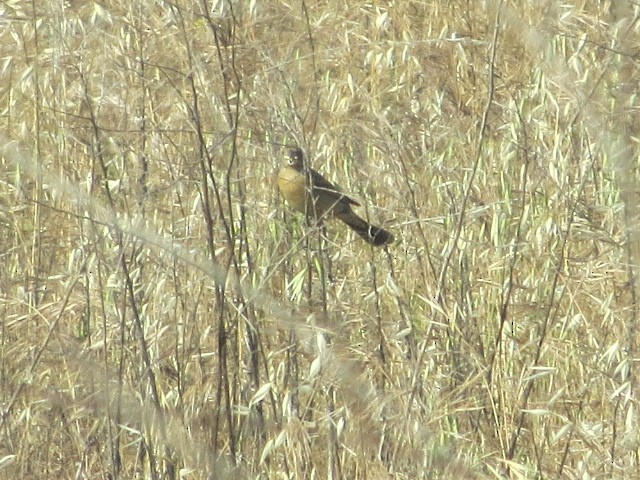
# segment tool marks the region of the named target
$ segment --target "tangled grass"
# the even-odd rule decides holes
[[[382,2],[155,1],[41,2],[15,0],[0,5],[0,313],[0,478],[297,478],[402,479],[639,478],[635,360],[638,354],[638,87],[639,7],[629,2]],[[360,199],[359,213],[393,231],[397,242],[385,249],[371,248],[339,224],[309,225],[280,200],[273,178],[286,144],[304,148],[316,169]]]

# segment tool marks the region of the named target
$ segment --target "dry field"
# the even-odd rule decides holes
[[[640,6],[629,1],[322,1],[4,0],[0,7],[0,479],[640,479],[636,363],[640,341],[638,328],[640,187],[638,183]],[[287,145],[301,145],[318,171],[360,200],[359,213],[395,233],[395,243],[383,248],[371,247],[337,221],[313,226],[281,200],[273,179]]]

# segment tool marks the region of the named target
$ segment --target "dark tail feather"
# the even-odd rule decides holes
[[[354,231],[370,244],[374,246],[382,246],[390,243],[394,241],[394,236],[388,231],[380,227],[374,226],[369,224],[367,229],[364,230],[354,229]]]
[[[382,246],[390,243],[394,241],[394,236],[388,231],[382,228],[370,224],[356,215],[355,213],[351,212],[351,215],[338,217],[368,243],[374,246]]]

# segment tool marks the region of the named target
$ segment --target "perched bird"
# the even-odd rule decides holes
[[[375,246],[381,246],[393,242],[394,238],[390,232],[380,227],[374,226],[353,212],[352,205],[359,206],[357,202],[340,191],[340,189],[331,183],[316,171],[306,166],[303,152],[299,147],[288,150],[286,161],[279,171],[277,179],[278,186],[282,196],[293,208],[316,220],[322,220],[329,217],[336,217],[345,223],[368,243]]]

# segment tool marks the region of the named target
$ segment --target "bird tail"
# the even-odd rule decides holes
[[[394,241],[394,236],[388,231],[380,227],[374,226],[358,216],[353,212],[347,212],[346,214],[335,215],[360,236],[368,243],[374,246],[382,246]]]

